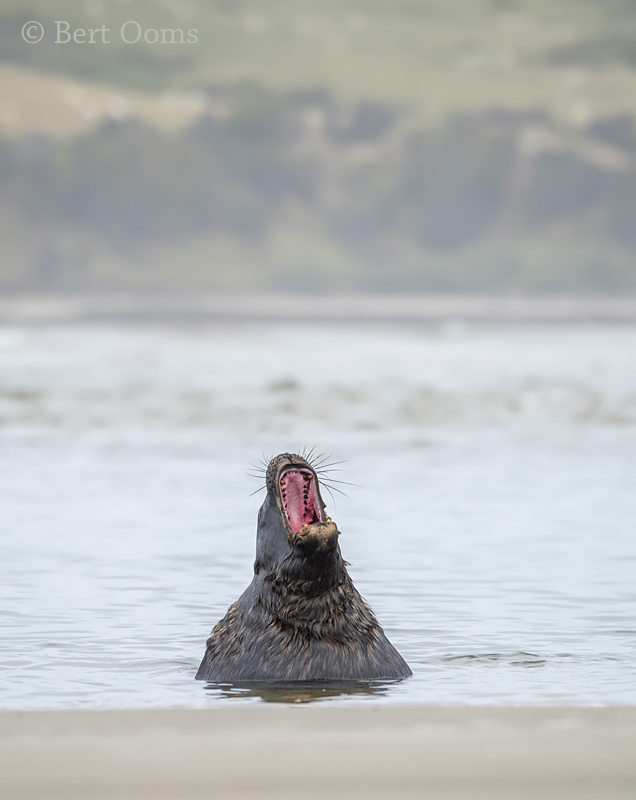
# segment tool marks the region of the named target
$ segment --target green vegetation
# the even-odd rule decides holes
[[[574,106],[586,103],[592,117],[627,111],[636,114],[636,91],[614,67],[632,68],[636,26],[636,13],[632,0],[266,0],[172,0],[163,4],[146,0],[90,0],[81,4],[73,0],[31,0],[28,8],[19,0],[3,0],[0,16],[0,60],[91,81],[99,81],[136,89],[177,89],[255,81],[274,92],[323,87],[341,102],[356,103],[365,100],[401,105],[423,121],[440,120],[457,110],[476,110],[496,106],[520,109],[544,108],[560,120],[571,121]],[[122,23],[135,19],[144,29],[197,28],[197,44],[122,44],[118,36]],[[54,20],[67,20],[73,29],[107,25],[111,30],[111,44],[54,44]],[[21,41],[20,25],[31,18],[42,22],[47,33],[37,46]],[[577,83],[569,75],[572,65],[588,71]]]
[[[119,117],[61,141],[37,135],[0,140],[0,225],[4,248],[0,261],[0,285],[7,289],[118,286],[217,286],[233,288],[496,291],[623,291],[636,289],[636,2],[632,0],[267,0],[86,0],[32,0],[28,9],[18,0],[2,0],[0,11],[0,61],[36,72],[69,76],[86,88],[94,82],[141,92],[197,92],[206,102],[196,124],[168,135],[136,119],[132,100]],[[197,29],[197,43],[123,44],[118,32],[125,21],[136,20],[143,30]],[[72,29],[109,27],[111,44],[56,44],[53,35],[56,20],[66,20]],[[21,28],[28,19],[42,22],[46,35],[38,45],[22,41]]]
[[[413,127],[395,107],[364,103],[345,108],[325,92],[269,93],[248,84],[224,93],[225,115],[202,117],[194,126],[170,136],[135,121],[108,122],[91,133],[66,142],[38,139],[2,144],[0,151],[0,190],[5,208],[31,230],[44,230],[25,279],[41,286],[100,284],[97,265],[106,250],[120,266],[111,270],[110,280],[117,284],[153,282],[154,276],[135,266],[160,247],[179,254],[180,269],[169,270],[160,282],[205,285],[252,285],[261,287],[474,290],[618,290],[636,287],[636,273],[631,265],[636,246],[636,132],[631,117],[607,118],[575,133],[545,115],[498,110],[452,116],[435,128]],[[68,250],[69,237],[80,243],[81,256]],[[4,286],[17,285],[8,270]]]

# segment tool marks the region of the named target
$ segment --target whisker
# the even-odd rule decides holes
[[[362,486],[349,482],[338,480],[331,478],[327,478],[329,479],[323,479],[320,483],[326,484],[327,482],[332,483],[337,483],[342,485],[346,485],[358,488],[363,488]]]
[[[264,489],[266,489],[266,485],[264,485],[262,486],[253,492],[248,495],[248,497],[250,497]]]
[[[329,486],[329,485],[325,483],[323,484],[328,491],[332,490],[337,492],[345,497],[349,497],[346,493],[334,486]]]
[[[339,461],[333,462],[327,464],[323,463],[318,465],[312,465],[316,471],[318,469],[323,470],[342,464],[349,463],[349,460],[343,460]]]
[[[325,485],[325,487],[329,493],[331,497],[333,502],[334,510],[336,509],[337,505],[336,500],[329,487]]]
[[[324,461],[330,459],[331,455],[328,451],[324,451],[317,455],[316,455],[311,463],[311,465],[314,469],[323,465]]]
[[[265,474],[265,470],[261,465],[253,464],[252,462],[248,462],[249,466],[255,470],[260,473]]]

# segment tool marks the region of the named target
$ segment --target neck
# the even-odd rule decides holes
[[[293,552],[284,559],[279,566],[268,575],[266,579],[273,587],[285,588],[285,594],[307,596],[317,596],[330,591],[340,584],[345,578],[347,574],[339,548],[329,553],[306,555],[301,552]]]
[[[305,637],[322,639],[329,638],[335,641],[347,639],[351,634],[351,626],[348,611],[353,595],[357,596],[341,556],[329,571],[313,576],[299,564],[290,563],[291,559],[266,576],[265,584],[269,589],[263,598],[264,604],[276,625]]]

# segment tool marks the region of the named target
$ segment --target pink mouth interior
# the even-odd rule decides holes
[[[291,469],[284,472],[280,479],[280,490],[284,508],[293,533],[297,533],[304,524],[312,524],[322,521],[322,513],[313,474],[309,471],[298,469]]]

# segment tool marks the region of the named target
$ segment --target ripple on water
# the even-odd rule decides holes
[[[472,327],[451,341],[410,328],[250,327],[204,329],[50,328],[8,338],[0,354],[0,468],[2,476],[2,579],[0,583],[0,708],[204,706],[218,702],[636,704],[634,585],[636,494],[633,463],[636,441],[636,329],[622,326]],[[355,485],[328,507],[342,531],[341,544],[355,583],[413,669],[414,677],[399,684],[285,687],[208,686],[193,680],[211,628],[250,581],[254,555],[255,517],[262,495],[249,496],[258,486],[246,473],[263,452],[274,453],[315,443],[346,462],[339,476]],[[305,364],[308,338],[314,344],[311,369]]]

